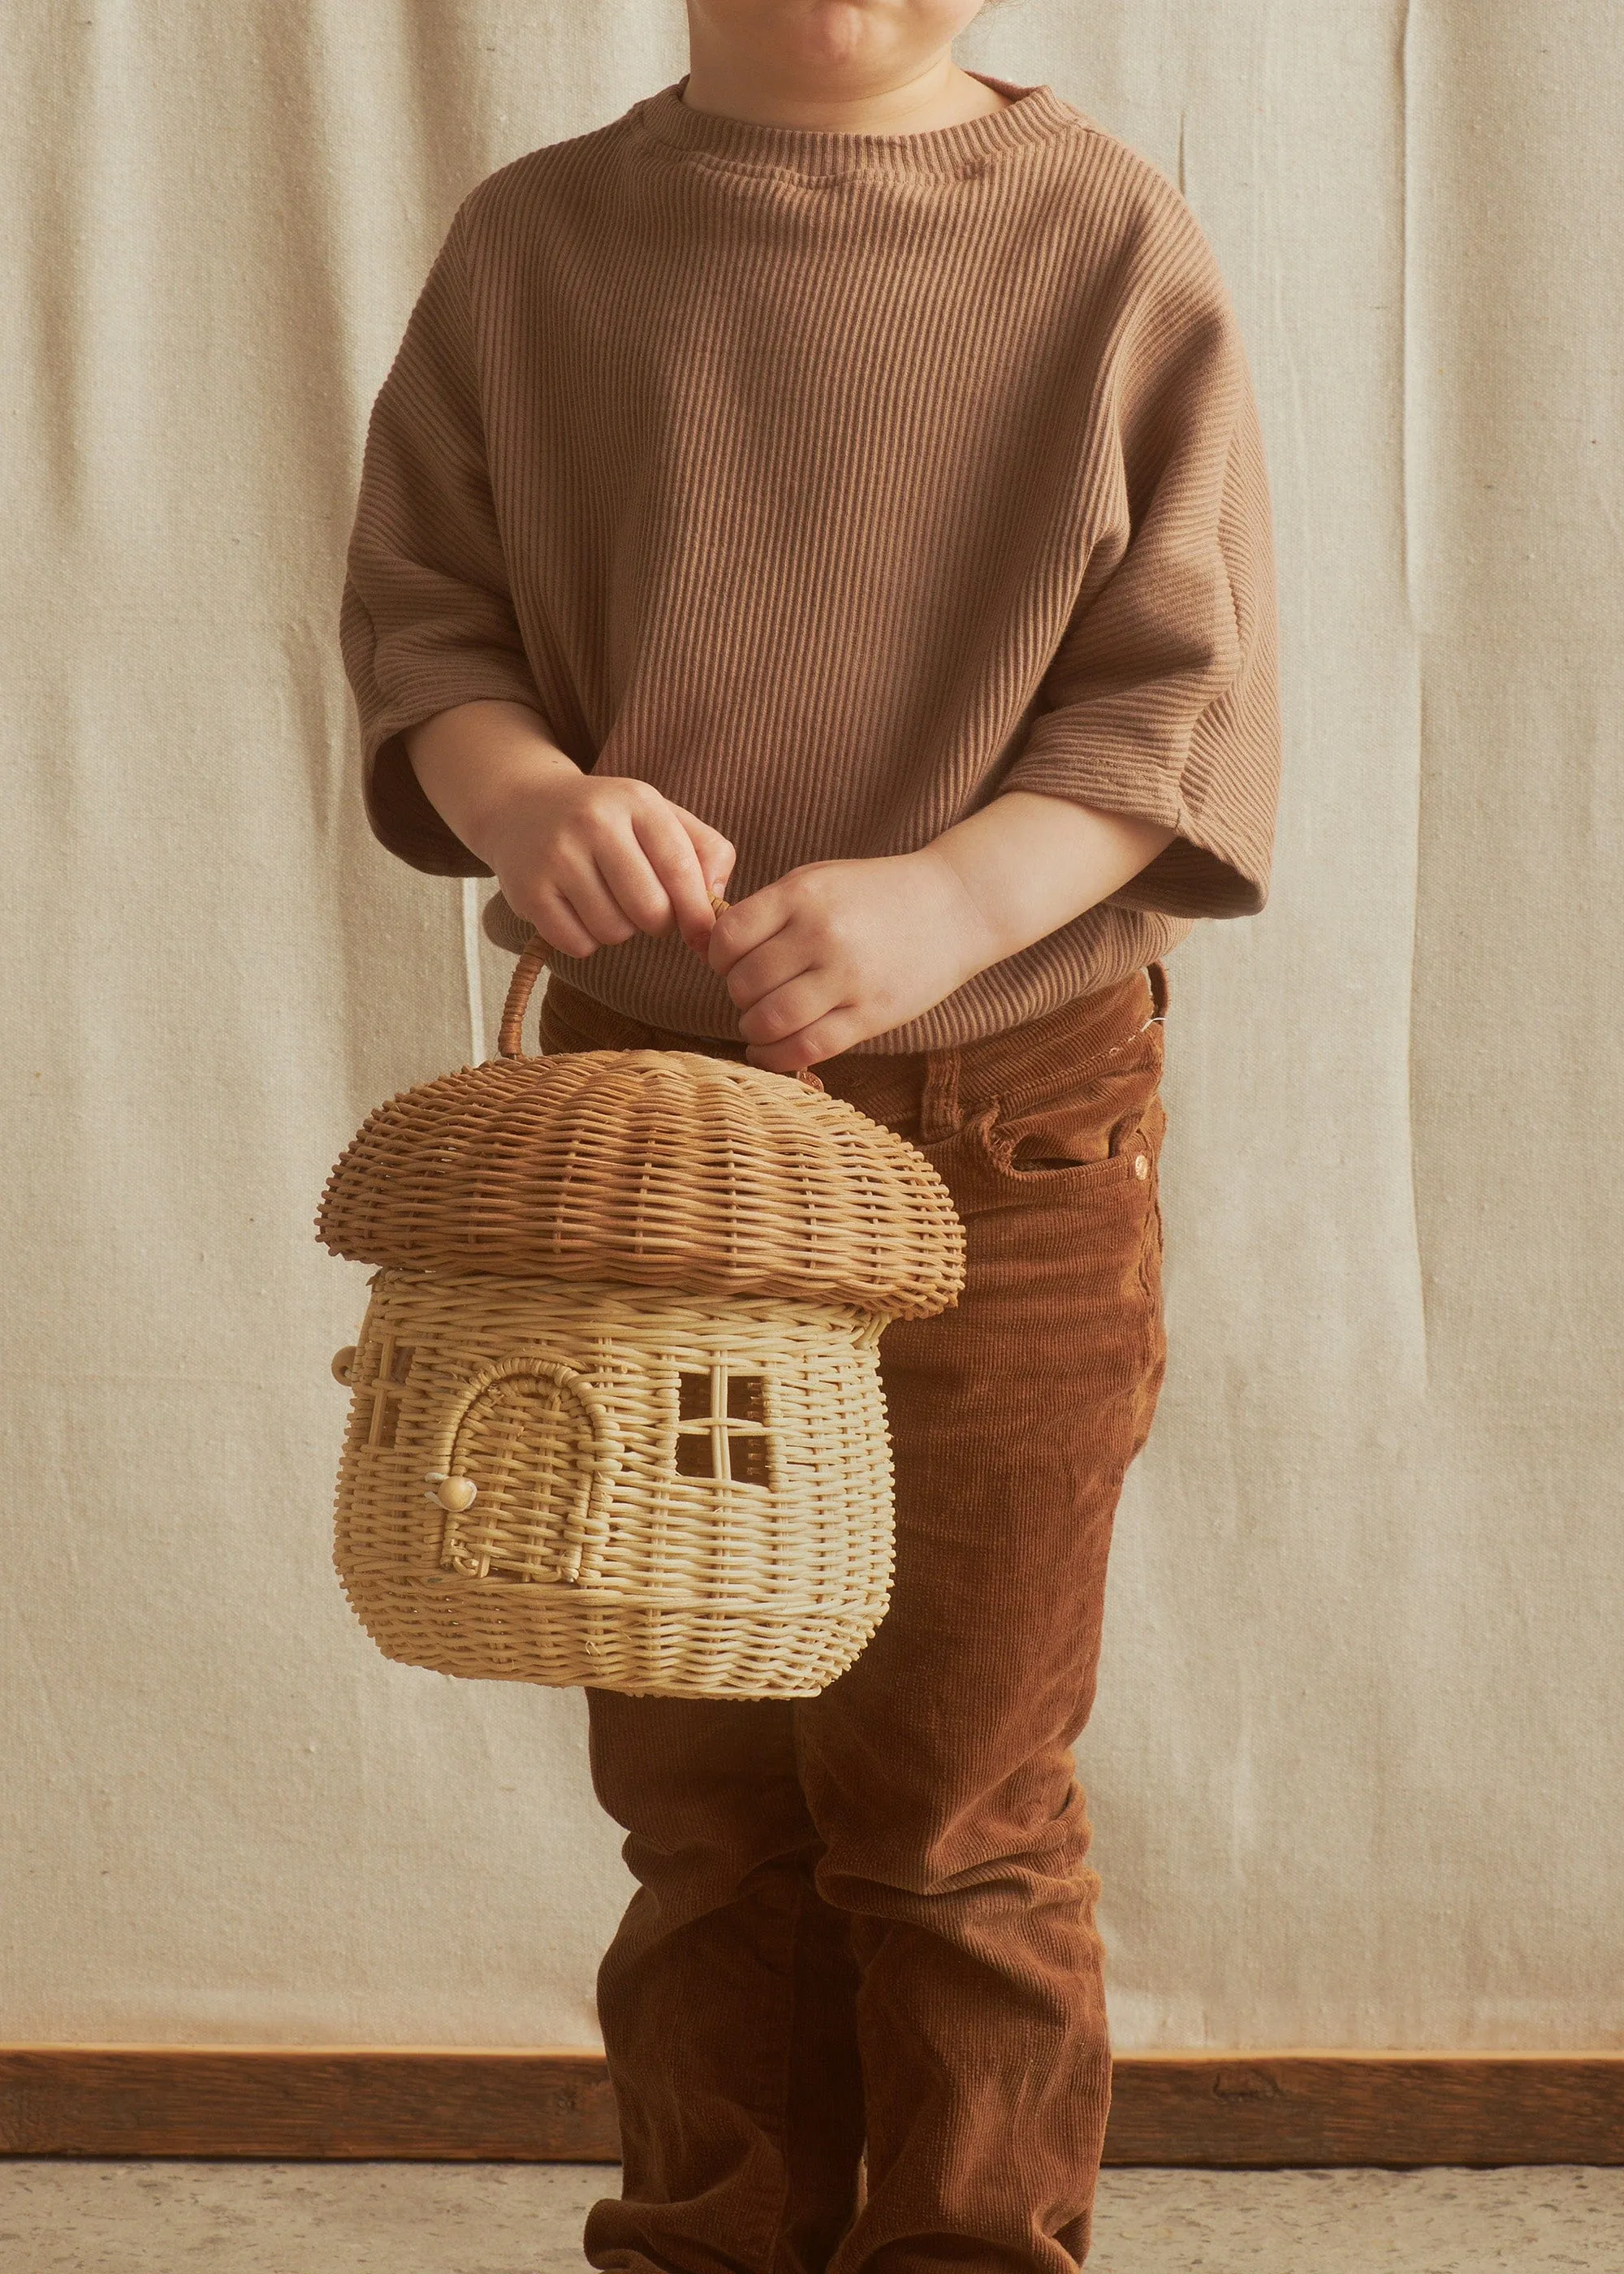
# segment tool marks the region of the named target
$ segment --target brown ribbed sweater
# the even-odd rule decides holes
[[[404,860],[437,874],[490,873],[443,825],[416,784],[399,735],[436,711],[480,697],[528,703],[582,768],[648,779],[735,842],[734,900],[806,861],[912,851],[1008,788],[1041,791],[1175,827],[1169,847],[1112,899],[975,977],[925,1015],[858,1047],[887,1052],[959,1043],[1046,1013],[1169,952],[1198,917],[1255,912],[1267,893],[1279,764],[1274,588],[1268,483],[1244,344],[1213,252],[1169,179],[1050,90],[980,75],[1012,101],[1002,111],[921,134],[870,135],[747,124],[688,109],[680,79],[598,131],[531,152],[470,192],[435,261],[371,418],[342,617],[342,650],[361,717],[372,825]],[[726,985],[679,940],[641,937],[555,967],[570,983],[628,1013],[695,1034],[737,1035]]]

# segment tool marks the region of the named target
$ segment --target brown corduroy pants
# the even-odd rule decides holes
[[[1053,1015],[970,1045],[907,1056],[842,1055],[817,1067],[825,1087],[914,1141],[941,1172],[967,1228],[967,1282],[955,1309],[889,1327],[879,1347],[895,1460],[897,1559],[891,1608],[855,1666],[810,1701],[686,1701],[589,1691],[592,1778],[640,1886],[600,1969],[598,2001],[624,2140],[623,2195],[590,2211],[584,2246],[595,2267],[691,2274],[919,2274],[947,2268],[1064,2274],[1086,2255],[1110,2072],[1087,1817],[1071,1754],[1094,1698],[1109,1535],[1125,1470],[1147,1439],[1164,1369],[1158,1183],[1165,971],[1158,963]],[[741,1057],[739,1047],[638,1025],[554,980],[542,1005],[543,1048],[676,1047]]]

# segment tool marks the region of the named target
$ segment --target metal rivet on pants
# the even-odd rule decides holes
[[[1147,1156],[1142,1153],[1135,1157],[1134,1171],[1136,1177],[1142,1180],[1148,1177],[1149,1164]]]

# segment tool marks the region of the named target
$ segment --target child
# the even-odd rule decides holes
[[[372,416],[342,622],[378,836],[423,870],[487,876],[554,949],[544,1048],[674,1047],[801,1068],[918,1144],[946,1179],[968,1230],[968,1283],[955,1310],[890,1328],[881,1351],[896,1463],[897,1570],[890,1614],[851,1672],[804,1703],[673,1701],[589,1691],[593,1778],[641,1887],[603,1964],[598,2003],[625,2141],[623,2197],[594,2207],[585,2244],[598,2268],[787,2274],[989,2267],[1064,2274],[1085,2256],[1110,2076],[1087,1821],[1070,1751],[1091,1706],[1112,1514],[1163,1378],[1158,1165],[1166,956],[1199,918],[1257,911],[1267,889],[1279,753],[1270,511],[1258,419],[1237,321],[1204,237],[1167,178],[1050,91],[960,70],[950,51],[977,0],[688,0],[690,72],[598,131],[533,152],[477,187],[456,215]]]

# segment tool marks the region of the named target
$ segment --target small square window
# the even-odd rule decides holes
[[[372,1409],[366,1436],[368,1445],[377,1449],[392,1450],[395,1445],[401,1399],[415,1357],[415,1346],[397,1344],[391,1335],[385,1335],[380,1345],[376,1372],[372,1382]]]
[[[771,1484],[767,1437],[764,1377],[755,1374],[731,1374],[721,1365],[704,1372],[680,1370],[678,1379],[678,1423],[674,1462],[678,1475],[764,1487]]]

